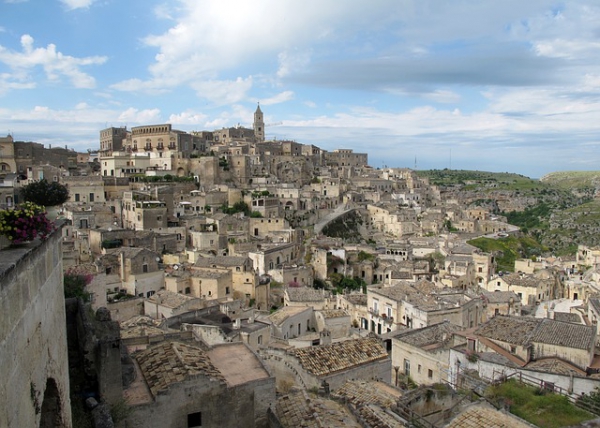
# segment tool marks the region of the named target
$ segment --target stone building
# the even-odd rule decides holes
[[[540,319],[498,315],[475,330],[472,336],[470,348],[477,352],[494,352],[508,358],[514,363],[522,367],[532,367],[534,362],[545,360],[547,365],[550,360],[567,362],[574,366],[574,372],[584,372],[591,364],[594,357],[596,338],[596,330],[594,326],[589,326],[564,322],[546,318]]]
[[[261,350],[259,354],[275,375],[279,386],[287,383],[307,389],[321,387],[325,382],[332,391],[338,390],[347,380],[355,379],[372,380],[379,380],[385,382],[391,382],[391,360],[385,348],[378,339],[371,337],[352,339],[327,345],[308,347],[286,351],[270,348]]]
[[[56,231],[45,242],[35,241],[19,249],[10,248],[0,249],[0,306],[2,313],[0,320],[0,376],[0,427],[71,427],[71,408],[69,394],[69,370],[67,350],[67,335],[60,231]]]
[[[138,375],[134,383],[124,391],[125,400],[132,410],[126,421],[129,427],[239,427],[260,428],[267,427],[267,409],[276,404],[275,389],[275,380],[254,353],[243,342],[219,345],[207,350],[192,345],[179,342],[163,342],[134,354],[135,368]]]
[[[14,145],[13,137],[10,134],[6,137],[0,137],[0,178],[4,178],[5,175],[9,173],[17,173],[17,168],[15,160]]]
[[[271,324],[271,333],[273,337],[285,340],[302,336],[316,327],[314,316],[314,311],[312,307],[296,306],[285,306],[269,315],[268,320]]]
[[[462,328],[448,322],[444,322],[419,329],[403,331],[392,337],[392,366],[398,368],[403,375],[408,376],[419,385],[428,385],[445,381],[449,367],[449,358],[450,348],[466,342],[465,338],[461,336],[455,336],[455,332],[463,330]]]

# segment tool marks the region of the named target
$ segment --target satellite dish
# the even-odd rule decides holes
[[[109,226],[108,231],[111,232],[112,230],[111,226],[110,228]]]
[[[174,270],[178,270],[179,268],[179,264],[178,266],[177,264],[173,266],[173,268]]]

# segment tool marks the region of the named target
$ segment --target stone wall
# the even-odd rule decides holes
[[[132,412],[127,421],[127,426],[132,428],[151,427],[172,428],[188,426],[188,415],[194,413],[201,413],[202,426],[213,427],[233,427],[264,428],[268,427],[267,412],[270,404],[274,406],[276,401],[274,377],[252,381],[244,384],[229,387],[199,374],[195,379],[191,379],[170,385],[167,390],[158,394],[154,401],[141,405],[131,406]]]
[[[0,423],[1,427],[35,427],[58,426],[71,427],[71,413],[69,397],[69,385],[65,305],[63,287],[61,233],[58,229],[45,242],[35,241],[20,248],[8,248],[0,251],[0,358]]]

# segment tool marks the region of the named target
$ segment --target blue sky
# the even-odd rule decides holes
[[[99,148],[99,130],[108,126],[134,126],[169,122],[183,131],[210,130],[236,125],[251,126],[257,101],[265,114],[267,138],[288,139],[329,149],[346,148],[368,153],[371,166],[415,167],[419,169],[444,168],[516,172],[536,178],[555,170],[600,170],[600,3],[596,0],[569,2],[533,0],[413,0],[308,0],[302,1],[248,0],[0,0],[0,135],[12,134],[15,139],[70,147],[82,151]]]

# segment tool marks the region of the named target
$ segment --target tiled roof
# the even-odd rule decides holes
[[[560,312],[554,312],[553,317],[554,320],[559,321],[572,323],[577,324],[582,324],[582,320],[580,315],[576,313]]]
[[[517,302],[520,301],[517,294],[512,291],[501,291],[491,292],[483,291],[482,296],[490,303],[509,303],[511,298],[514,298],[513,302]]]
[[[162,342],[162,343],[142,351],[135,355],[146,382],[152,393],[156,397],[158,393],[167,389],[171,384],[184,381],[190,378],[198,375],[205,376],[223,383],[225,383],[224,377],[214,366],[205,352],[199,348],[181,343],[177,342]]]
[[[540,284],[545,283],[552,283],[553,279],[543,279],[533,276],[528,276],[514,273],[512,274],[504,275],[502,278],[507,284],[528,287],[536,287]]]
[[[526,346],[533,342],[548,344],[578,349],[591,349],[592,344],[594,337],[594,331],[593,327],[577,324],[568,323],[545,318],[541,319],[520,317],[512,317],[499,315],[495,317],[475,330],[475,334],[491,339],[522,346]]]
[[[229,256],[217,256],[213,257],[201,257],[196,261],[195,265],[199,267],[211,267],[215,265],[219,267],[230,267],[241,266],[245,264],[248,259],[247,257]]]
[[[365,294],[360,294],[354,293],[356,294],[350,294],[342,296],[349,302],[355,305],[367,305],[368,296]]]
[[[479,428],[483,427],[490,428],[530,428],[531,426],[510,413],[500,411],[495,409],[488,405],[475,404],[469,407],[454,418],[450,423],[446,425],[446,428]]]
[[[333,393],[333,396],[342,398],[346,400],[357,408],[366,405],[375,404],[384,408],[389,408],[395,404],[400,395],[399,391],[393,390],[387,385],[375,381],[355,380],[349,380]]]
[[[455,332],[463,330],[463,328],[448,322],[443,322],[419,329],[406,331],[396,336],[395,338],[400,341],[416,347],[431,349],[431,345],[435,345],[435,349],[440,348],[451,342],[452,337]]]
[[[316,397],[311,397],[303,390],[292,390],[288,394],[284,395],[277,400],[276,409],[276,415],[284,428],[358,428],[361,426],[353,415],[343,406],[333,400]]]
[[[325,298],[323,292],[310,287],[287,287],[286,290],[288,297],[290,301],[305,302],[322,302]]]
[[[319,311],[323,316],[323,317],[327,319],[330,318],[337,318],[346,317],[350,315],[344,310],[321,310],[323,311]]]
[[[569,323],[547,319],[543,319],[540,325],[531,338],[531,342],[537,342],[572,348],[589,350],[593,346],[594,336],[594,327]]]
[[[532,370],[551,373],[557,374],[561,374],[567,376],[574,374],[581,376],[586,376],[586,372],[580,368],[566,361],[561,360],[557,358],[544,358],[539,360],[533,361],[527,364],[525,367]]]
[[[121,337],[122,339],[134,337],[149,336],[162,335],[166,332],[158,327],[160,323],[152,318],[147,316],[136,316],[120,323],[121,333]]]
[[[388,358],[388,355],[386,350],[378,339],[373,337],[349,340],[328,345],[297,349],[292,351],[293,355],[298,358],[300,363],[305,370],[317,376],[325,375],[357,366],[363,364]]]
[[[529,341],[530,336],[538,326],[541,320],[533,318],[518,317],[496,316],[475,330],[475,334],[491,339],[517,345],[525,346]]]
[[[177,308],[194,299],[194,297],[189,296],[179,293],[172,292],[167,290],[160,290],[147,299],[149,302],[157,304],[170,308]]]
[[[284,306],[269,316],[269,320],[275,325],[279,325],[283,322],[290,317],[300,313],[308,310],[313,311],[312,307],[298,306]]]

